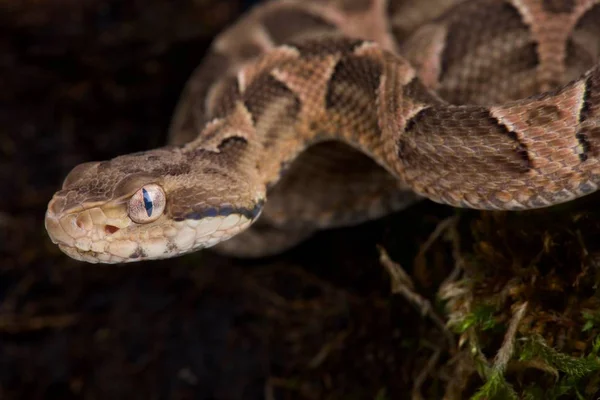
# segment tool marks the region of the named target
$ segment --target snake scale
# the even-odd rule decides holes
[[[50,237],[68,256],[88,262],[115,263],[170,257],[213,246],[226,254],[251,257],[277,253],[293,246],[319,229],[355,224],[399,210],[423,198],[457,207],[498,210],[520,210],[545,207],[571,200],[598,190],[600,179],[600,0],[279,0],[258,5],[215,39],[203,62],[188,81],[172,121],[169,144],[162,148],[121,156],[108,161],[83,163],[73,169],[48,205],[45,222]]]

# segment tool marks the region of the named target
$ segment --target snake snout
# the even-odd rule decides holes
[[[45,227],[53,243],[58,244],[64,244],[70,246],[74,245],[75,238],[61,222],[62,217],[65,204],[65,200],[64,197],[57,194],[53,197],[49,203],[45,217]]]
[[[74,238],[68,234],[61,224],[59,218],[49,208],[46,214],[45,219],[45,226],[51,240],[55,244],[63,244],[71,246],[75,245],[74,244]]]
[[[49,203],[45,217],[45,223],[46,229],[52,242],[62,247],[75,248],[81,251],[91,251],[94,236],[100,225],[111,234],[119,230],[112,226],[108,229],[104,228],[105,216],[99,208],[84,209],[80,206],[74,208],[65,206],[66,203],[63,196],[55,195]]]

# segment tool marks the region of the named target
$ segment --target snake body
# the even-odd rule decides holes
[[[115,263],[170,257],[212,246],[223,252],[239,256],[257,256],[284,251],[319,229],[353,224],[381,216],[424,198],[457,207],[500,210],[524,210],[562,203],[598,190],[600,179],[600,0],[284,0],[267,2],[253,9],[216,39],[204,61],[189,80],[176,111],[170,131],[171,143],[162,148],[79,165],[69,174],[49,204],[45,222],[50,237],[70,257],[89,262]]]

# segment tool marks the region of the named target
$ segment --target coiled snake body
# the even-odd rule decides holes
[[[268,2],[256,8],[216,39],[207,57],[188,82],[171,126],[171,144],[163,148],[80,165],[69,174],[47,208],[46,226],[52,240],[70,257],[90,262],[112,263],[171,257],[218,244],[217,250],[239,256],[256,256],[283,251],[320,229],[357,223],[400,209],[424,197],[451,206],[484,209],[517,210],[550,206],[594,192],[600,183],[600,30],[600,0],[285,0]]]

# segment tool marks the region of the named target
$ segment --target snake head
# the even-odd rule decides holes
[[[118,263],[171,257],[212,246],[246,229],[260,214],[266,189],[250,184],[257,181],[225,167],[218,154],[210,154],[204,157],[192,156],[178,148],[164,148],[115,158],[109,161],[84,163],[74,168],[65,179],[62,189],[55,194],[48,206],[45,224],[50,237],[64,253],[76,259],[93,263]]]

